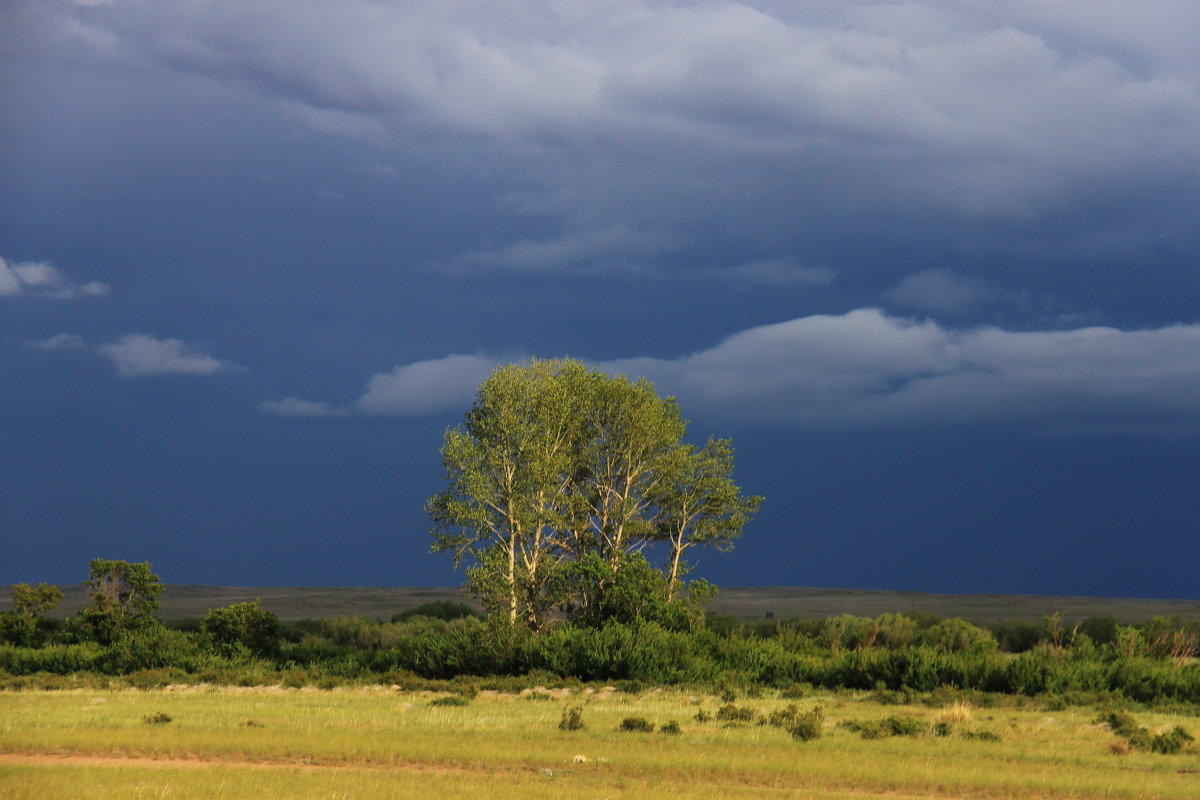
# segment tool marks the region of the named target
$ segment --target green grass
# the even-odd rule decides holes
[[[190,687],[174,691],[0,692],[0,798],[260,798],[485,797],[491,800],[569,796],[724,797],[944,797],[1195,798],[1200,762],[1194,745],[1181,755],[1111,754],[1112,731],[1094,724],[1096,709],[1076,708],[1051,713],[1029,708],[972,709],[967,720],[934,707],[881,705],[860,693],[819,694],[797,701],[772,696],[738,701],[762,717],[795,701],[802,712],[819,703],[826,714],[822,737],[799,743],[783,729],[767,725],[694,721],[699,708],[713,715],[723,702],[717,697],[670,692],[575,694],[569,704],[583,704],[583,731],[559,731],[565,700],[534,702],[512,695],[481,693],[467,706],[431,706],[436,694],[400,693],[373,687],[327,691]],[[879,721],[893,715],[926,725],[953,717],[949,736],[898,736],[868,740],[838,723]],[[619,732],[623,718],[641,716],[659,726],[673,719],[681,723],[679,736]],[[1136,719],[1151,730],[1178,724],[1200,731],[1200,719],[1142,713]],[[967,738],[966,732],[995,733],[999,742]],[[171,722],[147,723],[158,714]]]

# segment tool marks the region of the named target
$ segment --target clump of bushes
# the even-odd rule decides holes
[[[471,701],[461,696],[455,695],[448,696],[437,698],[430,702],[429,706],[450,707],[460,707],[469,705]]]
[[[163,712],[156,712],[143,717],[143,721],[148,724],[164,724],[172,722],[172,717]]]
[[[1176,725],[1170,730],[1162,733],[1154,734],[1143,726],[1138,725],[1136,719],[1130,714],[1120,711],[1110,711],[1101,715],[1098,721],[1105,723],[1119,736],[1125,739],[1129,748],[1163,754],[1175,754],[1180,752],[1186,745],[1194,740],[1194,736],[1182,726]]]
[[[850,720],[843,722],[841,726],[858,733],[865,739],[876,739],[894,736],[915,736],[923,734],[929,729],[927,724],[922,720],[910,717],[904,717],[892,715],[881,720],[863,721]]]
[[[625,717],[617,728],[622,731],[633,732],[643,732],[647,733],[652,732],[655,728],[655,724],[642,717]]]
[[[737,723],[753,721],[756,716],[754,710],[748,707],[739,707],[732,703],[726,703],[717,710],[716,715],[716,719],[723,722],[736,724]]]
[[[670,735],[677,735],[681,733],[681,728],[676,720],[671,720],[660,727],[660,733]]]
[[[392,623],[405,622],[415,617],[423,617],[447,621],[464,618],[480,616],[472,608],[464,603],[451,601],[430,601],[404,611],[394,614],[391,618]]]

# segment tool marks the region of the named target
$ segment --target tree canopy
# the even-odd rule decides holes
[[[454,553],[456,565],[467,564],[468,587],[494,615],[538,629],[556,608],[579,620],[657,613],[679,603],[688,569],[686,553],[699,546],[729,549],[760,505],[761,497],[744,495],[732,478],[732,443],[712,438],[701,448],[682,442],[687,427],[673,398],[659,396],[649,381],[605,374],[576,360],[535,360],[498,367],[480,386],[462,425],[447,430],[442,451],[447,487],[428,501],[434,551]]]

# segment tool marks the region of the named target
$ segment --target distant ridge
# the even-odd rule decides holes
[[[1119,598],[1076,596],[985,594],[939,594],[909,591],[770,586],[722,588],[709,610],[745,621],[765,621],[769,619],[808,618],[847,614],[874,617],[887,612],[919,611],[946,617],[961,617],[975,621],[998,621],[1014,619],[1038,619],[1047,613],[1062,612],[1066,620],[1081,620],[1092,615],[1111,615],[1123,623],[1142,622],[1158,615],[1200,618],[1200,600]],[[210,609],[256,599],[285,620],[357,615],[386,620],[396,613],[430,601],[457,601],[479,606],[458,587],[385,587],[237,586],[167,585],[158,616],[165,619],[200,618]],[[86,598],[80,584],[61,585],[65,598],[54,616],[70,616],[82,607]],[[11,608],[11,587],[0,587],[0,611]]]

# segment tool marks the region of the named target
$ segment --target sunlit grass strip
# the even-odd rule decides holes
[[[507,785],[550,770],[561,778],[595,780],[675,787],[739,787],[798,792],[842,792],[851,797],[895,791],[916,796],[1195,797],[1196,776],[1179,772],[1197,767],[1195,754],[1169,757],[1136,753],[1117,758],[1106,750],[1112,734],[1091,724],[1094,711],[1072,710],[1051,714],[1025,709],[975,710],[966,726],[999,733],[1002,742],[969,741],[956,736],[866,740],[836,725],[839,721],[902,714],[933,722],[941,710],[910,706],[881,706],[860,697],[830,695],[798,701],[803,705],[823,703],[828,721],[823,738],[800,745],[779,728],[698,723],[692,718],[698,707],[717,708],[717,698],[702,698],[698,706],[677,692],[583,698],[585,730],[572,733],[558,731],[563,702],[480,696],[467,707],[430,707],[432,696],[367,689],[354,691],[195,690],[182,692],[99,692],[17,693],[0,695],[0,751],[177,758],[219,762],[256,762],[284,772],[310,765],[366,770],[451,771],[504,777]],[[675,718],[683,728],[680,736],[617,732],[620,719],[633,713],[660,724]],[[740,700],[762,712],[783,706],[783,699]],[[173,717],[170,724],[147,725],[143,718],[159,711]],[[1143,715],[1150,726],[1180,719]],[[581,766],[572,761],[578,753],[590,760]]]

